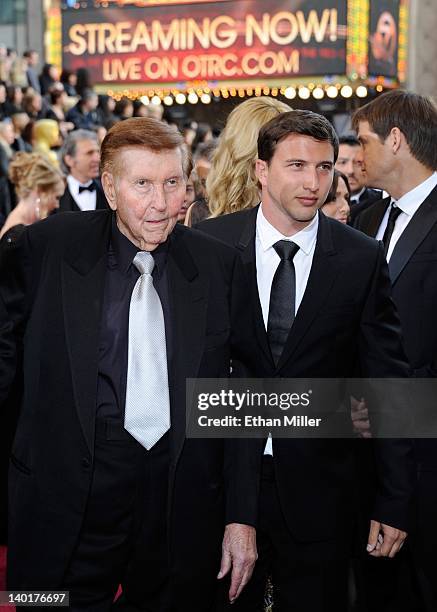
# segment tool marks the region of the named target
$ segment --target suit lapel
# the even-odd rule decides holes
[[[368,215],[366,215],[366,219],[362,226],[359,229],[368,235],[372,237],[376,237],[378,230],[388,206],[390,205],[391,198],[389,197],[376,202],[368,209]]]
[[[416,250],[426,237],[434,225],[437,221],[437,186],[420,206],[414,215],[397,242],[389,262],[390,277],[393,285],[394,285],[402,271]]]
[[[326,301],[333,283],[340,271],[332,239],[330,222],[323,214],[319,212],[319,225],[315,250],[309,278],[305,292],[279,362],[277,367],[278,371],[289,361],[309,327]]]
[[[262,312],[257,283],[256,256],[256,250],[255,246],[256,238],[256,223],[259,206],[250,210],[245,218],[245,223],[242,229],[239,241],[236,246],[241,251],[241,259],[243,263],[251,295],[251,303],[253,308],[255,325],[255,332],[260,346],[267,359],[273,364]]]
[[[89,225],[88,232],[66,253],[62,266],[62,291],[67,349],[71,365],[73,387],[78,415],[86,442],[91,453],[94,445],[94,426],[96,410],[96,385],[98,370],[98,352],[101,310],[105,279],[107,254],[111,223],[111,215],[100,214],[88,219]]]
[[[67,185],[66,192],[66,205],[65,210],[68,211],[76,211],[74,212],[80,211],[80,209],[72,195],[70,191],[68,186]]]
[[[204,347],[206,320],[207,297],[209,286],[208,281],[199,276],[198,269],[186,244],[184,237],[185,231],[176,227],[173,234],[168,259],[169,290],[171,303],[172,319],[174,323],[174,355],[170,365],[169,380],[171,403],[171,414],[172,458],[173,467],[177,462],[185,440],[186,420],[185,407],[186,389],[186,378],[197,378]]]

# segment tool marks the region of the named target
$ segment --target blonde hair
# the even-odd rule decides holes
[[[64,182],[64,176],[42,153],[34,153],[18,152],[9,166],[9,178],[14,185],[17,195],[21,199],[26,197],[36,188],[43,192],[47,192],[53,190],[56,186],[58,182]]]
[[[280,114],[292,110],[288,105],[274,98],[268,97],[257,97],[247,100],[239,105],[230,113],[223,131],[220,136],[218,146],[214,154],[212,165],[206,183],[209,209],[212,217],[215,217],[253,207],[258,203],[260,198],[258,182],[255,173],[255,161],[257,157],[257,142],[259,130],[264,124]]]

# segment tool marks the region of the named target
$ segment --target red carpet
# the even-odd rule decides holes
[[[6,558],[7,550],[5,546],[0,546],[0,591],[6,590]],[[0,612],[14,612],[15,607],[5,606],[0,605]],[[120,586],[117,593],[115,599],[117,599],[121,593],[121,588]]]
[[[6,590],[6,554],[7,550],[5,546],[0,546],[0,590]],[[0,612],[13,612],[15,609],[15,607],[5,606],[0,605]]]

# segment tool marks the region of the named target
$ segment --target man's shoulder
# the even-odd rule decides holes
[[[333,219],[326,217],[326,220],[330,228],[332,235],[332,239],[334,247],[344,251],[349,251],[351,255],[358,258],[368,253],[376,253],[379,248],[378,242],[373,238],[354,228],[339,222]]]
[[[100,210],[102,211],[66,212],[61,212],[26,228],[30,239],[43,239],[52,240],[61,243],[69,242],[78,240],[82,236],[91,232],[98,232],[99,228],[103,228],[110,221],[111,211]]]
[[[230,245],[214,235],[192,228],[177,224],[173,232],[173,239],[176,244],[182,243],[191,251],[196,258],[201,257],[217,257],[217,255],[234,258],[235,254],[235,249]]]
[[[255,226],[257,213],[255,209],[249,209],[213,218],[207,219],[198,224],[195,228],[228,244],[236,245],[240,238],[242,229],[250,222]]]

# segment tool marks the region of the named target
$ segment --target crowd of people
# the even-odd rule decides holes
[[[351,434],[358,444],[342,439],[191,439],[185,435],[186,379],[228,377],[262,378],[431,378],[437,376],[437,334],[432,313],[437,296],[434,265],[437,257],[437,107],[428,98],[398,90],[380,96],[355,112],[349,133],[338,136],[327,118],[266,96],[250,98],[234,107],[218,135],[206,124],[191,122],[176,126],[163,120],[161,107],[96,95],[83,69],[76,74],[46,64],[37,75],[38,54],[30,50],[20,58],[4,48],[0,60],[0,400],[19,420],[11,454],[8,589],[68,589],[72,610],[109,611],[120,586],[117,609],[162,612],[205,612],[232,609],[250,612],[265,609],[266,584],[275,612],[346,612],[353,604],[355,612],[436,612],[437,602],[434,573],[437,538],[437,444],[435,440],[375,439],[365,397],[351,398]]]

